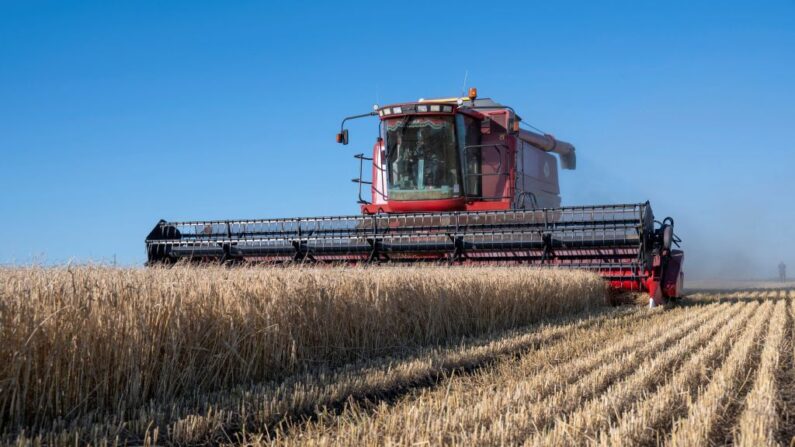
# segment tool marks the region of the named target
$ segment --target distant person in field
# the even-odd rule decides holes
[[[779,274],[779,278],[782,282],[786,280],[786,266],[782,261],[778,266]]]

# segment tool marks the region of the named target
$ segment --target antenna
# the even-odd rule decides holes
[[[463,82],[461,93],[461,97],[464,97],[466,94],[466,86],[468,75],[468,69],[465,69],[464,81]]]

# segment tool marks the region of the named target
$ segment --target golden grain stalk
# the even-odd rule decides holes
[[[90,414],[132,411],[153,401],[167,402],[180,396],[280,378],[320,366],[342,365],[359,359],[398,354],[420,347],[525,325],[554,316],[603,306],[606,295],[605,284],[596,275],[584,272],[511,268],[284,268],[280,269],[234,268],[113,269],[100,267],[0,269],[0,430],[44,427],[53,419],[76,419]]]

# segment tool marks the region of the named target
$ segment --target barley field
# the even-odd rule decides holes
[[[674,305],[652,309],[636,305],[614,306],[600,278],[583,272],[505,268],[260,269],[184,268],[142,270],[82,267],[49,269],[0,269],[0,415],[2,443],[13,445],[505,445],[789,445],[795,430],[795,373],[793,369],[795,289],[785,288],[694,292]]]

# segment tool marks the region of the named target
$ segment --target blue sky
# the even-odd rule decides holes
[[[795,154],[795,2],[416,2],[362,3],[172,2],[78,2],[0,1],[0,214],[5,225],[0,235],[0,263],[109,261],[115,256],[120,264],[141,265],[145,259],[143,238],[157,220],[356,214],[353,153],[369,151],[376,133],[375,121],[351,124],[351,146],[337,146],[333,140],[342,116],[369,111],[372,104],[459,94],[465,80],[484,95],[512,105],[528,122],[578,146],[579,170],[562,173],[563,204],[651,201],[658,216],[673,215],[687,251],[686,266],[690,277],[735,276],[772,276],[780,259],[795,267],[795,239],[790,228],[795,217]]]

